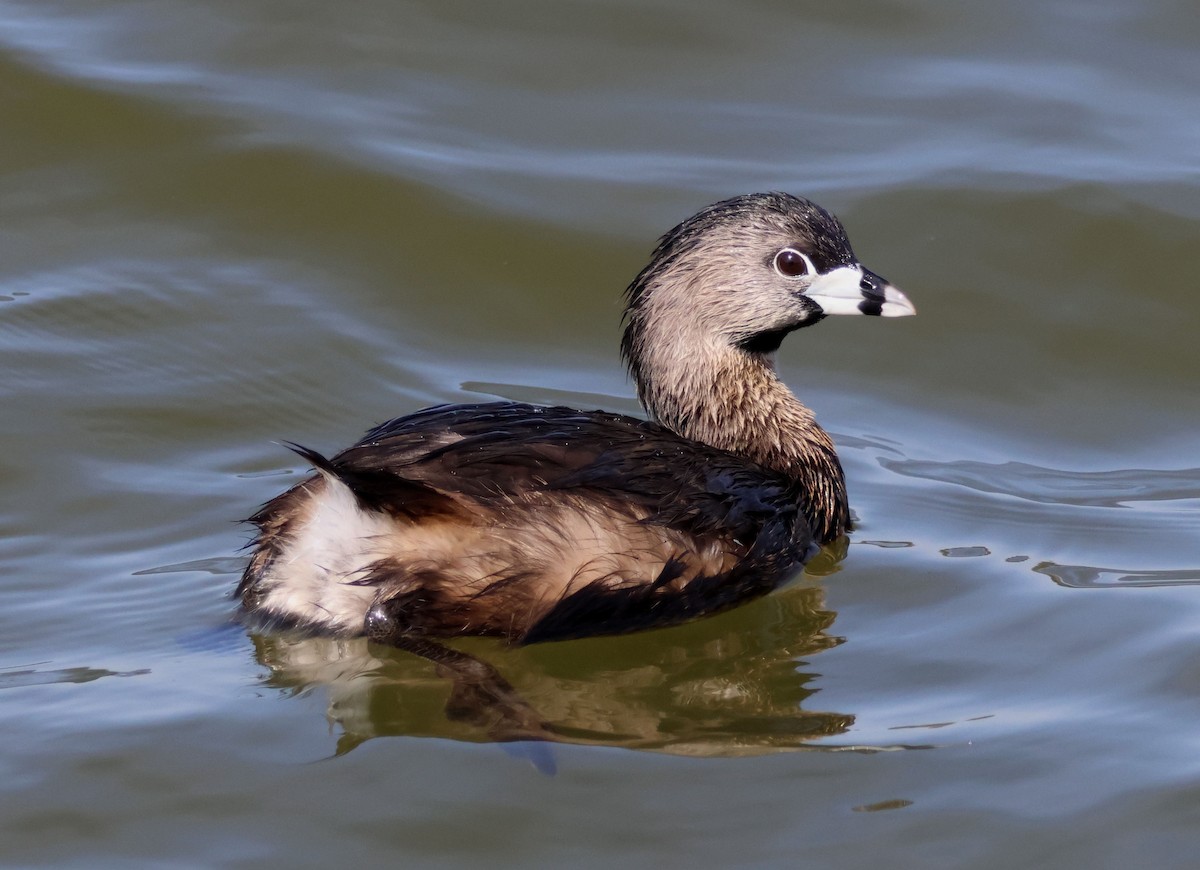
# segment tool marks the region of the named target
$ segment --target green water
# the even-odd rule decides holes
[[[1185,3],[1021,2],[987,8],[953,3],[514,3],[18,2],[0,1],[0,864],[8,866],[459,866],[1192,867],[1200,847],[1200,389],[1200,12]],[[497,745],[487,725],[446,715],[449,686],[432,664],[379,646],[255,634],[236,624],[230,599],[250,533],[235,522],[306,471],[280,439],[332,452],[378,421],[437,402],[500,397],[637,411],[617,354],[621,293],[662,231],[716,198],[774,188],[810,196],[842,216],[861,260],[903,288],[920,313],[899,321],[836,317],[784,344],[779,370],[838,440],[859,525],[843,560],[825,559],[783,591],[729,613],[675,629],[514,650],[476,639],[460,647],[492,664],[564,738],[554,745]]]

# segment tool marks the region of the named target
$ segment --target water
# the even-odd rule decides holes
[[[5,448],[0,463],[0,863],[23,866],[403,864],[421,866],[720,866],[1191,867],[1200,841],[1200,568],[1199,350],[1200,22],[1192,5],[1162,2],[951,4],[508,3],[115,3],[0,0],[0,390]],[[762,188],[809,194],[844,218],[861,259],[905,289],[921,313],[898,322],[837,317],[786,342],[780,370],[837,438],[860,525],[843,560],[829,554],[787,589],[730,613],[676,629],[513,650],[477,639],[460,647],[492,664],[561,742],[498,744],[529,721],[462,719],[436,667],[395,650],[250,632],[230,621],[247,530],[234,522],[305,472],[282,438],[333,451],[378,421],[434,402],[502,397],[637,410],[616,355],[621,292],[661,232],[709,201]]]

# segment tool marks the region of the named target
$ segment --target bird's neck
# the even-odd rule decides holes
[[[844,475],[831,438],[817,423],[811,411],[800,402],[776,374],[771,358],[729,346],[712,347],[691,340],[680,343],[689,349],[681,355],[671,355],[669,343],[653,345],[648,359],[633,367],[641,401],[658,421],[684,437],[737,454],[794,481],[797,497],[816,539],[825,543],[848,531],[849,517]]]

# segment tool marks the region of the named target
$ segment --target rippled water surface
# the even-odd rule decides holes
[[[261,2],[0,0],[0,584],[0,863],[17,866],[463,866],[1192,867],[1200,850],[1200,292],[1200,6],[1175,2],[858,3],[595,2],[279,4]],[[773,188],[812,196],[844,218],[861,259],[906,290],[921,315],[898,321],[837,317],[786,342],[779,369],[837,439],[859,524],[845,553],[826,553],[788,588],[725,615],[669,630],[516,649],[480,639],[458,645],[501,673],[519,700],[489,717],[468,714],[439,667],[398,651],[357,643],[254,633],[234,623],[230,598],[249,533],[235,522],[306,471],[283,438],[331,452],[376,422],[436,402],[504,397],[638,412],[617,355],[621,292],[663,230],[715,198]],[[535,730],[553,741],[496,742]]]

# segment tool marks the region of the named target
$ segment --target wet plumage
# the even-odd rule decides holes
[[[252,519],[260,531],[237,593],[248,611],[273,621],[397,643],[403,638],[495,634],[520,643],[619,632],[682,621],[763,594],[788,577],[820,545],[843,535],[850,525],[844,478],[830,438],[776,376],[771,355],[786,334],[833,313],[912,314],[904,295],[858,264],[838,220],[806,200],[778,193],[732,199],[709,207],[667,234],[629,289],[623,350],[641,399],[657,422],[603,412],[505,402],[440,406],[384,423],[332,459],[295,446],[318,472],[267,504]]]

